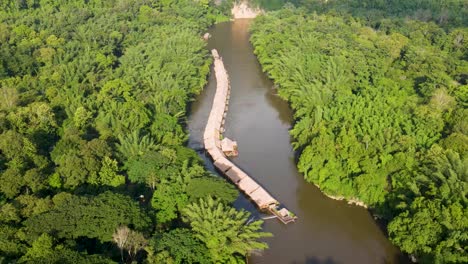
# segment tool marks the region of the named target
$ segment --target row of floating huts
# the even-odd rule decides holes
[[[229,79],[221,57],[215,49],[211,50],[214,61],[214,67],[217,84],[216,92],[213,100],[213,104],[204,133],[204,145],[206,150],[214,161],[214,166],[224,175],[228,178],[257,205],[259,209],[272,213],[285,224],[295,221],[297,217],[286,209],[281,207],[279,202],[275,199],[262,187],[248,175],[229,160],[226,156],[237,156],[237,143],[227,138],[223,137],[225,119],[229,105],[230,91]]]

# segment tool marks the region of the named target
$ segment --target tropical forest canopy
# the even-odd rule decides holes
[[[362,201],[371,207],[376,214],[388,222],[388,233],[393,243],[423,263],[468,263],[468,211],[467,207],[468,177],[468,35],[466,1],[422,1],[311,1],[300,1],[300,9],[289,3],[283,9],[257,18],[251,29],[252,33],[251,41],[264,70],[275,81],[280,96],[288,101],[295,112],[296,123],[291,131],[295,147],[300,153],[298,165],[306,180],[319,186],[326,194]],[[415,15],[425,7],[432,16],[422,19]]]
[[[466,1],[462,0],[364,0],[250,0],[255,5],[261,7],[267,10],[276,10],[288,5],[303,8],[310,12],[323,13],[330,13],[344,15],[351,15],[354,17],[359,18],[374,26],[378,26],[382,19],[389,18],[409,18],[427,22],[433,21],[444,27],[468,26],[468,10],[466,6]]]
[[[267,246],[256,240],[269,234],[261,232],[261,221],[250,221],[249,214],[230,207],[238,194],[231,185],[207,172],[197,154],[184,146],[188,137],[183,124],[188,103],[205,85],[211,59],[200,36],[208,26],[228,18],[208,0],[116,0],[13,0],[0,2],[0,262],[37,263],[108,263],[136,261],[150,263],[243,263],[245,254]]]

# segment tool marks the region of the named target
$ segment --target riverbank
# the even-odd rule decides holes
[[[308,182],[318,184],[326,192],[351,198],[349,202],[363,205],[362,200],[371,207],[370,211],[385,219],[389,239],[404,252],[432,262],[467,262],[468,258],[463,251],[463,242],[454,238],[468,228],[467,214],[462,216],[457,212],[467,211],[467,204],[462,186],[467,185],[465,172],[453,164],[463,164],[466,159],[466,133],[458,128],[465,125],[463,95],[453,91],[464,89],[459,80],[459,73],[454,67],[465,61],[462,54],[439,43],[452,43],[454,36],[435,24],[409,19],[405,21],[391,18],[373,18],[361,24],[350,22],[348,15],[338,15],[333,11],[318,14],[313,10],[286,9],[256,18],[250,29],[255,52],[264,69],[279,86],[278,94],[289,102],[294,111],[295,126],[290,130],[294,147],[298,149],[297,168]],[[418,76],[444,76],[447,86],[433,86],[433,79]],[[420,34],[421,28],[431,27],[436,33]],[[431,50],[431,53],[417,52],[410,56],[408,50]],[[446,65],[440,68],[432,67],[434,57],[439,59],[437,65]],[[388,30],[381,30],[379,25],[385,21]],[[441,41],[431,42],[436,36]]]
[[[286,102],[275,94],[271,80],[263,73],[250,45],[248,29],[252,20],[240,19],[234,21],[215,25],[209,32],[212,36],[208,41],[208,49],[217,49],[229,74],[231,89],[229,109],[225,124],[225,136],[234,139],[238,142],[240,155],[232,160],[280,201],[298,216],[299,220],[293,224],[285,226],[276,220],[265,220],[264,231],[273,233],[274,237],[265,239],[270,248],[260,255],[250,257],[249,263],[294,263],[321,262],[372,264],[385,262],[390,263],[400,263],[400,253],[389,242],[380,228],[366,209],[330,199],[323,195],[317,187],[305,181],[303,176],[298,173],[294,158],[294,151],[291,146],[289,131],[293,122],[291,110]],[[193,103],[188,123],[190,132],[189,145],[196,148],[203,144],[203,133],[216,91],[216,78],[212,69],[208,85]],[[264,217],[242,194],[236,202],[235,207],[250,211],[256,218]],[[199,152],[208,168],[215,172],[211,159],[203,152]]]
[[[320,190],[322,194],[331,199],[339,201],[343,201],[347,202],[347,204],[359,206],[364,208],[369,209],[368,206],[368,205],[356,198],[347,198],[343,196],[336,196],[328,194],[324,191],[322,190],[318,184],[312,183],[315,186]]]

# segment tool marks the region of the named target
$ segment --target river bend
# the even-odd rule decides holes
[[[389,241],[366,209],[330,199],[323,195],[314,185],[307,183],[297,171],[294,160],[294,153],[290,141],[289,130],[293,122],[292,113],[287,104],[276,95],[272,83],[262,71],[249,42],[248,26],[252,21],[248,19],[222,23],[215,26],[210,30],[212,36],[207,44],[209,49],[217,49],[222,57],[229,75],[232,89],[228,114],[226,118],[226,136],[237,141],[239,148],[239,157],[231,160],[254,178],[277,199],[298,216],[298,222],[286,226],[274,219],[265,221],[264,229],[273,233],[274,237],[265,239],[271,248],[258,255],[250,257],[250,263],[308,263],[312,264],[357,263],[361,264],[396,263],[403,263],[404,259],[399,251]],[[216,87],[216,81],[212,71],[207,86],[192,105],[187,126],[190,133],[189,146],[199,151],[209,169],[214,171],[212,163],[203,152],[203,131],[207,121]],[[257,217],[262,217],[250,202],[241,195],[234,206],[250,211]]]

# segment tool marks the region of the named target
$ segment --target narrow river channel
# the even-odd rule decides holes
[[[265,231],[273,233],[274,237],[265,240],[269,245],[269,249],[250,258],[249,263],[308,263],[312,264],[357,263],[361,264],[396,263],[404,263],[404,257],[388,240],[366,209],[354,206],[327,198],[313,185],[305,182],[302,175],[297,172],[294,160],[294,152],[291,146],[289,132],[293,121],[292,113],[287,104],[275,95],[272,83],[262,71],[249,42],[248,28],[252,20],[237,20],[216,25],[210,31],[212,37],[209,41],[208,48],[216,48],[222,57],[230,78],[232,88],[229,109],[226,120],[226,136],[237,141],[239,146],[239,157],[231,160],[254,178],[279,201],[298,216],[298,222],[285,226],[276,219],[266,220],[264,226]],[[190,135],[189,146],[198,150],[206,162],[208,168],[214,170],[211,162],[203,153],[203,133],[208,117],[216,87],[215,76],[211,74],[208,85],[192,105],[188,123]],[[257,218],[261,216],[253,205],[241,195],[236,203],[236,207],[251,211]]]

